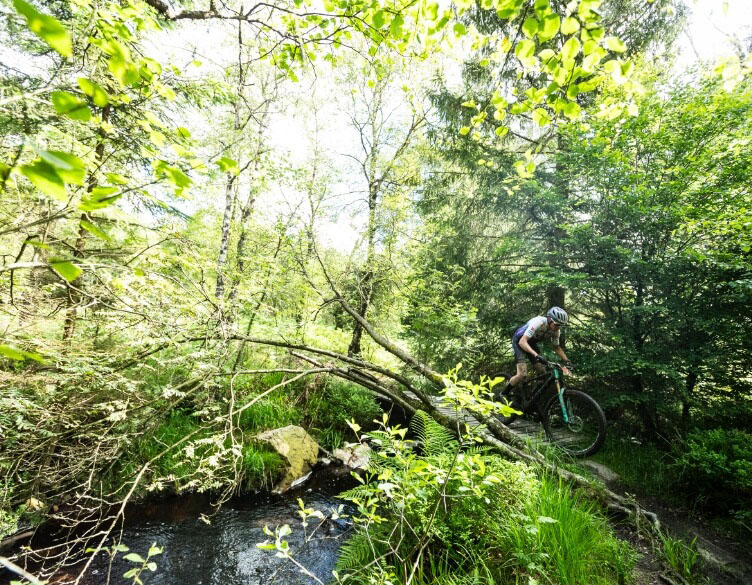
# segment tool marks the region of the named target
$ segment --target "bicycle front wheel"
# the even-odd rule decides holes
[[[606,420],[603,411],[594,399],[581,391],[566,389],[563,395],[563,405],[557,393],[551,397],[543,408],[543,425],[550,442],[568,454],[574,457],[587,457],[598,451],[604,443],[606,434]]]

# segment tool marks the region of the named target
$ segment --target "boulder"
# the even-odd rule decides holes
[[[317,460],[319,447],[315,440],[301,427],[293,425],[266,431],[256,436],[256,440],[267,443],[287,461],[288,465],[285,475],[273,491],[281,493],[287,491],[298,480],[308,474]]]
[[[334,450],[333,456],[347,466],[354,469],[361,469],[366,467],[370,458],[371,450],[367,445],[356,443],[345,443],[343,447]]]

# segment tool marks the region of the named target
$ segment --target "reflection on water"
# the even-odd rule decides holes
[[[200,520],[200,514],[212,515],[213,510],[209,497],[187,496],[131,510],[122,541],[130,550],[145,556],[152,543],[164,548],[164,553],[152,558],[158,565],[157,572],[143,571],[141,578],[145,585],[288,585],[316,583],[294,567],[290,561],[276,558],[274,552],[257,549],[256,544],[265,540],[262,527],[289,524],[294,530],[287,539],[296,559],[324,582],[329,582],[336,560],[337,550],[348,534],[349,520],[327,520],[315,534],[311,542],[304,546],[304,532],[299,522],[297,498],[302,498],[307,506],[326,512],[344,503],[333,496],[353,486],[353,480],[347,475],[338,477],[326,472],[319,472],[305,485],[282,496],[267,495],[237,498],[225,503],[221,509],[211,516],[211,525]],[[87,585],[105,584],[108,570],[108,557],[102,553],[82,581]],[[121,575],[135,565],[123,560],[121,553],[113,564],[111,581],[113,585],[132,583]],[[319,520],[311,519],[309,531],[319,524]],[[346,507],[345,514],[352,511]]]

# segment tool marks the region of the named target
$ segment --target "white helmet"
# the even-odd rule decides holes
[[[567,325],[568,321],[568,314],[561,307],[554,306],[549,309],[547,313],[547,317],[551,318],[555,323],[561,326]]]

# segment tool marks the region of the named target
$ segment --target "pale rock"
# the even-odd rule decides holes
[[[309,474],[318,457],[319,447],[315,440],[301,427],[293,425],[266,431],[256,436],[256,440],[267,443],[287,461],[288,465],[285,475],[275,488],[275,492],[282,493],[288,490],[293,484],[297,485],[304,480],[300,479]]]
[[[347,466],[354,469],[362,469],[366,467],[370,459],[371,449],[367,445],[356,443],[345,443],[343,448],[334,449],[333,456]]]

